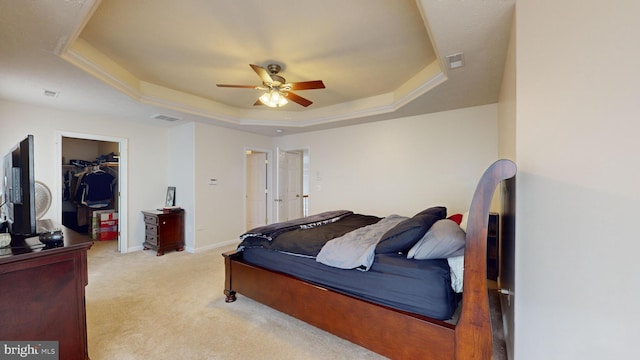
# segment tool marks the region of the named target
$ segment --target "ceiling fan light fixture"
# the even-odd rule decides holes
[[[325,86],[322,80],[318,80],[287,83],[285,79],[277,74],[282,68],[276,64],[271,64],[266,68],[252,64],[250,66],[262,80],[262,86],[225,84],[216,84],[217,87],[238,88],[248,88],[265,91],[253,105],[265,105],[269,107],[281,107],[286,105],[289,100],[304,107],[310,106],[313,102],[291,91],[303,90],[324,89]]]
[[[289,102],[284,95],[280,91],[272,89],[262,95],[259,99],[261,103],[267,106],[272,107],[281,107],[287,104]]]

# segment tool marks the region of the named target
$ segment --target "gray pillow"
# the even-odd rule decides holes
[[[442,218],[432,214],[418,214],[399,223],[385,233],[376,246],[375,253],[381,254],[388,253],[406,252],[418,241],[424,236],[427,231],[434,223]]]
[[[461,229],[459,225],[453,221],[448,219],[443,219],[434,223],[426,233],[408,252],[407,257],[421,260],[426,259],[440,259],[463,255],[464,251],[466,236],[465,232]]]

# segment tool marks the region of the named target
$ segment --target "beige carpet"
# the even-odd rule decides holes
[[[221,252],[232,248],[215,250],[194,254],[183,252],[169,252],[158,258],[153,251],[142,251],[125,254],[117,253],[115,241],[95,242],[88,254],[89,283],[86,289],[87,325],[89,354],[92,360],[165,359],[384,359],[379,355],[239,295],[236,303],[228,304],[223,301],[224,270]]]

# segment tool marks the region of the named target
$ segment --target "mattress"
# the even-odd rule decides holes
[[[338,269],[316,262],[314,258],[256,247],[244,249],[243,258],[245,262],[271,270],[285,273],[300,279],[349,295],[393,308],[441,320],[449,320],[454,313],[461,297],[452,290],[449,266],[446,259],[424,260],[407,259],[404,254],[376,254],[372,267],[367,271]]]

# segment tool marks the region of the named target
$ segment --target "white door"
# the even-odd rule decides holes
[[[247,151],[247,162],[246,176],[247,180],[246,199],[246,224],[247,230],[267,224],[267,154],[262,152]]]
[[[279,174],[279,198],[276,200],[278,205],[278,221],[285,221],[302,217],[303,213],[302,200],[303,202],[302,191],[302,152],[282,151],[279,154],[279,164],[278,168]]]

